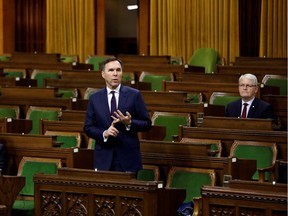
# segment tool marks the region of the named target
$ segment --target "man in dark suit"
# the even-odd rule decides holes
[[[139,90],[123,85],[121,83],[123,73],[122,68],[122,64],[120,60],[116,58],[111,58],[106,60],[101,64],[102,76],[106,83],[106,87],[91,95],[89,101],[87,108],[85,123],[83,128],[88,137],[95,139],[96,142],[94,150],[94,166],[95,170],[126,171],[136,172],[142,168],[140,145],[138,137],[138,132],[147,131],[151,128],[151,120],[143,99]],[[116,105],[111,105],[110,101],[115,95]],[[116,111],[113,111],[113,106],[117,106]]]
[[[256,98],[256,94],[258,90],[258,83],[257,78],[255,75],[251,74],[245,74],[240,76],[239,81],[239,93],[241,97],[241,99],[235,101],[230,103],[226,106],[225,116],[227,117],[248,118],[255,118],[274,119],[273,108],[270,104],[258,98]],[[245,105],[246,107],[246,112],[245,109]]]

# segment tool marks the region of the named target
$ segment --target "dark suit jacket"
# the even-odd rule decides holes
[[[261,118],[266,119],[270,118],[273,119],[274,117],[273,111],[273,107],[268,103],[257,98],[255,98],[252,103],[248,113],[247,118]],[[242,100],[240,99],[229,103],[226,107],[225,116],[228,117],[239,117],[241,116]]]
[[[83,129],[88,136],[96,140],[96,143],[94,151],[94,168],[101,170],[109,170],[112,160],[114,150],[119,157],[122,168],[126,171],[136,172],[142,168],[140,145],[138,137],[138,132],[150,130],[151,126],[151,120],[145,104],[139,90],[121,85],[119,99],[118,109],[125,115],[127,110],[131,114],[132,118],[131,127],[128,132],[124,124],[118,122],[115,126],[119,131],[117,138],[109,137],[106,143],[103,139],[103,132],[110,127],[112,120],[109,109],[107,94],[107,89],[104,88],[90,96],[90,99],[87,108],[85,123]]]

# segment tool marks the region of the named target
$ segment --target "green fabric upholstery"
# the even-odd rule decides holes
[[[17,118],[17,113],[15,109],[13,108],[0,107],[0,119],[3,118],[10,118],[17,119],[18,117]]]
[[[59,114],[59,112],[55,110],[33,110],[28,118],[28,119],[32,120],[32,131],[31,129],[30,134],[40,134],[40,123],[41,119],[54,120],[58,120]]]
[[[44,87],[44,79],[48,78],[55,79],[59,79],[59,73],[57,72],[41,72],[36,74],[34,75],[36,76],[32,76],[34,77],[32,78],[37,80],[37,87]]]
[[[234,156],[238,158],[255,159],[257,160],[257,168],[263,168],[268,167],[272,165],[273,157],[273,152],[271,148],[272,147],[264,146],[260,146],[242,145],[238,145],[234,151]],[[257,170],[256,172],[252,177],[253,180],[257,180],[259,179],[259,175]],[[265,180],[267,180],[267,182],[270,178],[270,174],[271,173],[267,172],[265,174]]]
[[[92,139],[91,137],[88,142],[88,149],[95,149],[96,141],[97,140]]]
[[[143,170],[139,170],[137,173],[137,178],[138,180],[149,181],[154,181],[155,178],[154,171],[153,169],[141,169]]]
[[[68,148],[77,147],[77,143],[78,143],[77,137],[73,136],[57,136],[56,141],[57,139],[57,143],[58,142],[64,143],[59,147],[62,148]]]
[[[24,195],[28,195],[33,196],[34,194],[34,185],[33,178],[34,174],[41,172],[41,173],[50,174],[56,174],[57,172],[57,164],[52,162],[44,162],[26,161],[22,171],[22,176],[25,176],[26,180],[25,181],[25,185],[19,194]]]
[[[105,60],[109,58],[110,57],[96,56],[90,56],[86,59],[86,63],[88,64],[92,64],[93,66],[93,70],[99,71],[100,69],[100,64]]]
[[[14,70],[16,71],[5,71],[4,74],[5,72],[5,77],[16,77],[23,78],[23,73],[24,72],[20,71]]]
[[[216,96],[211,104],[218,105],[222,105],[226,107],[228,103],[233,102],[231,101],[235,101],[241,98],[242,97],[238,96],[234,95],[236,96]]]
[[[10,56],[6,55],[0,55],[0,61],[8,61],[12,58]]]
[[[194,196],[195,197],[201,197],[201,187],[204,185],[211,185],[212,180],[211,179],[210,175],[207,173],[183,171],[176,171],[173,175],[170,186],[169,187],[179,188],[183,188],[186,189],[186,197],[184,201],[185,202],[193,201]]]
[[[22,195],[34,196],[34,185],[33,178],[34,174],[41,172],[41,173],[50,174],[57,174],[57,164],[52,162],[26,161],[23,167],[21,175],[26,177],[25,178],[25,185],[19,194]],[[13,205],[12,208],[12,214],[15,215],[22,215],[20,216],[27,215],[34,215],[34,200],[16,200]]]
[[[168,81],[172,81],[170,76],[168,74],[167,76],[163,75],[145,75],[142,80],[142,82],[146,82],[151,83],[151,90],[154,91],[162,91],[162,81],[164,80]]]
[[[166,128],[166,135],[164,139],[164,141],[173,141],[173,135],[177,135],[178,133],[178,129],[179,125],[184,125],[189,126],[189,124],[186,116],[165,116],[160,115],[156,117],[153,124],[157,126],[165,126]]]
[[[78,55],[61,55],[60,60],[61,62],[66,63],[71,63],[78,62]]]
[[[187,102],[190,103],[195,103],[197,104],[202,102],[202,94],[200,93],[187,93]]]
[[[62,98],[77,98],[78,96],[77,88],[76,90],[74,89],[58,89],[58,94],[60,94]]]
[[[266,86],[272,86],[279,87],[280,91],[280,95],[287,95],[287,77],[283,78],[276,78],[270,77],[272,78],[267,79],[265,83]]]
[[[188,64],[192,66],[196,66],[205,67],[205,73],[215,73],[216,71],[216,66],[218,59],[218,55],[215,49],[211,48],[199,48],[194,52],[188,62]]]

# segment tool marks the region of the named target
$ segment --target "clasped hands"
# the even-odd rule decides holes
[[[113,113],[115,114],[111,116],[113,120],[110,127],[105,131],[104,132],[104,137],[108,137],[107,138],[110,136],[116,137],[117,136],[119,132],[114,126],[117,123],[122,123],[127,127],[125,128],[129,128],[131,124],[131,116],[129,112],[128,113],[127,111],[125,116],[120,110],[118,110]]]

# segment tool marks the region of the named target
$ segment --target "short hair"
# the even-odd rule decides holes
[[[258,81],[256,76],[253,74],[248,73],[241,75],[239,78],[239,82],[243,79],[245,79],[243,78],[249,79],[253,81],[253,85],[257,85],[256,86],[258,85]]]
[[[122,70],[123,68],[122,61],[119,59],[115,57],[111,57],[111,58],[106,59],[100,63],[100,67],[101,71],[104,71],[106,64],[108,64],[109,62],[118,61],[120,63]]]

